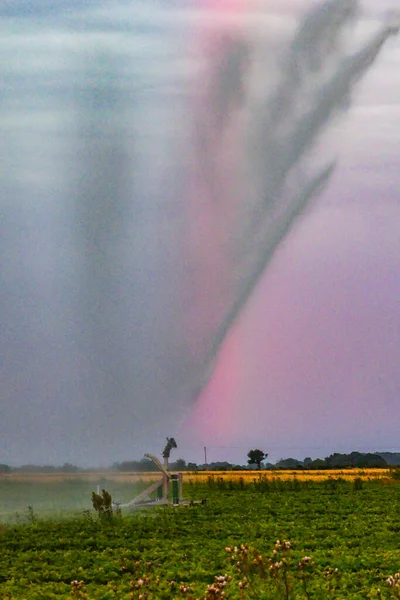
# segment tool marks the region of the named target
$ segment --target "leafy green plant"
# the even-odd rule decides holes
[[[340,582],[340,572],[338,568],[329,567],[324,574],[325,581],[326,581],[328,596],[330,600],[333,599],[336,592],[339,588]]]
[[[92,504],[94,509],[98,515],[100,519],[105,520],[111,520],[113,516],[113,511],[112,498],[110,494],[103,488],[102,494],[97,494],[96,492],[92,492]]]
[[[255,548],[245,544],[233,547],[226,547],[225,551],[231,554],[231,562],[235,567],[236,573],[233,579],[246,598],[264,598],[266,593],[273,593],[275,598],[281,598],[285,600],[290,600],[291,591],[294,587],[294,582],[296,578],[301,581],[301,585],[307,598],[310,598],[308,587],[314,565],[312,559],[308,556],[303,557],[298,564],[292,561],[290,555],[292,544],[287,540],[277,540],[271,555],[267,556]]]
[[[27,508],[27,513],[28,511],[27,518],[29,523],[32,524],[36,523],[37,521],[37,517],[34,512],[33,508],[30,504]]]

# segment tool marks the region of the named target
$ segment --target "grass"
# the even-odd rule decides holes
[[[141,598],[164,600],[176,598],[221,598],[241,599],[254,598],[309,598],[366,599],[395,597],[396,589],[385,584],[385,580],[399,571],[400,563],[399,531],[400,501],[400,484],[364,480],[361,486],[342,479],[303,482],[296,480],[257,480],[243,484],[240,478],[227,480],[214,477],[205,482],[188,480],[184,487],[184,497],[195,499],[208,498],[207,504],[175,508],[161,507],[103,521],[76,506],[75,517],[69,520],[43,519],[51,511],[48,504],[49,483],[44,484],[46,493],[24,483],[8,481],[7,494],[15,500],[21,491],[30,492],[31,513],[24,509],[25,525],[4,525],[0,535],[0,597],[15,600],[33,600],[85,598],[89,600],[135,600]],[[93,488],[93,484],[80,481],[51,483],[54,511],[58,511],[56,486],[60,498],[71,489],[86,508],[90,503],[90,496],[83,497],[85,489]],[[115,485],[114,494],[132,493],[132,484],[110,481],[108,487]],[[277,539],[290,540],[292,548],[275,556],[273,551]],[[311,558],[302,568],[298,566],[305,557]],[[42,513],[34,498],[47,509]],[[211,587],[221,585],[218,594]],[[226,575],[225,581],[215,580]]]

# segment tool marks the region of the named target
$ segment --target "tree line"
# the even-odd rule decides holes
[[[259,449],[251,449],[247,455],[247,464],[243,465],[222,461],[199,464],[192,462],[186,462],[183,458],[179,458],[169,463],[169,470],[176,471],[216,470],[222,471],[252,469],[267,469],[271,470],[278,469],[303,470],[359,468],[386,468],[400,465],[400,453],[368,453],[352,452],[348,454],[334,453],[323,459],[307,457],[302,460],[291,458],[281,459],[274,464],[266,462],[268,455]],[[124,472],[158,472],[157,466],[148,457],[140,460],[130,460],[114,463],[106,469],[83,469],[70,463],[65,463],[61,465],[38,465],[30,464],[13,467],[0,462],[0,474],[23,473],[75,473],[102,470],[108,470]]]

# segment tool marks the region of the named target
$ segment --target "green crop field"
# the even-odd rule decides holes
[[[0,599],[36,600],[85,598],[89,600],[174,599],[252,598],[269,599],[336,599],[399,598],[396,575],[400,569],[400,485],[394,482],[330,479],[321,482],[281,481],[259,479],[249,482],[212,477],[206,482],[193,482],[184,484],[184,496],[188,499],[208,499],[205,505],[143,509],[137,512],[100,518],[91,508],[90,494],[94,484],[82,481],[59,481],[51,484],[2,481],[0,486],[2,511],[0,535]],[[132,483],[107,481],[108,489],[119,500],[132,498]]]

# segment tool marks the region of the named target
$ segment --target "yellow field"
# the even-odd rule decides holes
[[[260,476],[269,480],[288,480],[296,478],[300,481],[310,480],[315,481],[320,481],[332,478],[342,478],[346,480],[353,480],[359,477],[365,480],[379,479],[387,481],[390,477],[390,469],[345,469],[341,470],[287,470],[213,471],[183,472],[183,482],[205,482],[211,476],[228,480],[237,480],[242,477],[245,482],[252,482]],[[102,480],[112,481],[122,483],[134,483],[140,481],[148,482],[158,479],[162,473],[152,472],[132,472],[124,473],[118,472],[104,471],[102,472],[66,473],[22,473],[0,474],[0,480],[6,480],[30,483],[47,483],[67,481],[79,481],[96,483]]]
[[[242,477],[245,482],[251,482],[259,477],[265,478],[268,480],[288,480],[296,478],[300,481],[319,481],[340,478],[351,481],[359,477],[365,480],[380,479],[386,479],[390,478],[390,469],[369,469],[364,469],[321,470],[275,470],[231,471],[207,471],[184,473],[184,481],[190,478],[194,481],[206,481],[209,476],[220,477],[227,480],[237,480]]]

